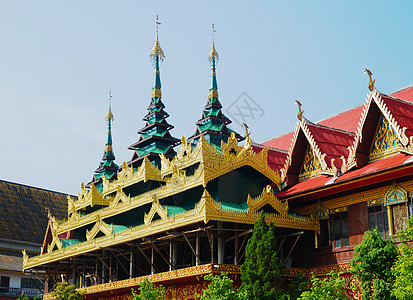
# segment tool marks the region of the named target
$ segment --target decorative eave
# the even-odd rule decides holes
[[[159,205],[159,200],[155,197],[151,197],[152,206],[149,212],[145,217],[145,223],[141,225],[135,226],[116,232],[113,231],[113,225],[109,225],[102,221],[103,217],[103,213],[94,214],[94,225],[91,230],[86,233],[86,241],[82,242],[66,247],[62,247],[61,241],[58,236],[59,226],[57,223],[53,233],[53,240],[51,245],[49,246],[50,252],[37,256],[29,258],[26,253],[23,260],[23,270],[25,270],[45,264],[92,252],[99,248],[103,248],[132,241],[141,238],[164,232],[175,228],[197,223],[202,222],[206,223],[211,220],[247,224],[253,224],[260,217],[260,211],[256,208],[261,206],[259,205],[271,204],[279,213],[265,213],[265,219],[267,223],[273,222],[278,227],[289,228],[319,232],[319,223],[317,219],[299,216],[291,216],[287,214],[288,203],[280,201],[273,196],[271,189],[265,188],[262,194],[254,199],[248,196],[248,200],[251,206],[248,210],[244,210],[232,208],[224,208],[220,202],[216,202],[205,188],[200,201],[196,204],[194,209],[176,214],[167,215],[167,209]],[[119,211],[126,203],[119,203],[113,207]],[[153,220],[153,216],[156,212],[161,214],[161,219]],[[101,230],[106,235],[99,237],[95,235]],[[58,246],[58,250],[52,250],[56,244]]]
[[[375,89],[367,95],[366,102],[364,106],[361,118],[357,128],[356,137],[352,146],[349,147],[349,155],[347,160],[342,156],[343,163],[341,168],[341,172],[344,173],[358,165],[357,164],[356,159],[357,151],[359,146],[362,141],[362,136],[363,128],[365,125],[366,119],[372,103],[374,101],[380,111],[389,123],[391,127],[397,136],[402,145],[399,151],[408,154],[413,155],[413,136],[407,137],[405,132],[407,128],[399,125],[395,117],[393,116],[391,111],[386,105],[382,98],[382,94],[381,94]]]
[[[307,125],[307,121],[303,116],[302,119],[298,121],[296,129],[294,132],[293,137],[291,142],[286,160],[284,164],[284,167],[280,170],[281,174],[281,181],[283,182],[285,181],[290,167],[292,163],[292,158],[295,147],[300,130],[303,132],[309,144],[321,165],[321,169],[318,173],[318,175],[329,175],[333,176],[336,173],[337,169],[334,164],[334,159],[332,159],[329,167],[325,160],[326,154],[321,152],[310,130]]]
[[[281,186],[281,179],[278,171],[270,168],[267,159],[268,149],[266,146],[260,153],[255,153],[251,147],[251,140],[248,136],[245,141],[243,146],[238,146],[238,141],[234,132],[232,132],[226,143],[221,140],[221,151],[217,149],[206,141],[205,137],[201,134],[198,144],[194,147],[183,137],[181,141],[181,149],[177,151],[177,155],[170,161],[161,155],[161,162],[162,166],[161,171],[163,179],[168,175],[179,169],[181,170],[197,163],[199,163],[203,171],[203,184],[204,188],[208,182],[227,173],[244,166],[250,166],[268,178],[280,188]]]
[[[87,207],[92,207],[95,205],[101,205],[106,206],[109,204],[108,200],[104,198],[102,193],[98,190],[94,184],[91,184],[89,189],[86,188],[84,183],[82,182],[81,186],[81,190],[78,195],[77,199],[68,196],[68,214],[76,213],[77,211]],[[102,175],[103,181],[110,181],[104,176]]]
[[[206,187],[208,182],[243,166],[249,166],[268,178],[280,188],[281,182],[279,172],[270,168],[267,161],[268,147],[256,154],[251,147],[251,138],[247,138],[243,146],[239,146],[234,134],[232,134],[227,143],[222,142],[220,151],[209,144],[202,135],[199,142],[195,148],[182,137],[182,145],[174,159],[170,160],[161,155],[161,171],[157,168],[145,157],[144,161],[136,172],[124,162],[122,170],[117,175],[117,180],[111,181],[103,178],[103,192],[101,193],[95,188],[88,190],[83,188],[77,201],[69,197],[68,220],[59,224],[56,233],[60,234],[95,223],[98,215],[102,220],[111,217],[152,202],[154,198],[160,200],[200,186]],[[166,184],[132,198],[124,193],[122,189],[140,182],[145,182],[148,180],[161,181]],[[105,205],[101,209],[84,215],[80,214],[79,209],[93,205]],[[191,176],[186,175],[186,167],[196,165]]]
[[[77,289],[79,291],[86,292],[86,297],[91,296],[94,298],[100,296],[97,294],[111,292],[111,293],[126,290],[130,290],[132,288],[138,289],[139,285],[146,279],[150,279],[152,282],[162,284],[166,281],[170,282],[173,281],[181,281],[185,278],[195,278],[198,280],[208,274],[218,274],[225,273],[238,276],[241,274],[240,265],[207,264],[195,266],[164,272],[122,280],[100,284]],[[55,300],[51,293],[43,295],[43,300]],[[166,288],[168,294],[168,289],[174,289],[174,286],[170,286]],[[299,273],[302,270],[294,269],[295,272]],[[308,277],[312,274],[309,271]],[[205,286],[207,285],[204,280]]]
[[[131,185],[135,184],[139,182],[147,182],[148,180],[159,181],[163,181],[160,170],[150,162],[146,155],[143,159],[141,166],[140,165],[135,173],[132,166],[128,166],[127,162],[123,162],[122,169],[118,172],[117,176],[117,180],[111,181],[103,178],[103,194],[106,195],[112,194],[118,190],[118,188],[124,188]]]

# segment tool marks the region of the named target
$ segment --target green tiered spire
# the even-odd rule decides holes
[[[161,100],[162,96],[161,90],[160,69],[160,61],[163,61],[164,57],[164,53],[159,43],[158,36],[158,25],[160,24],[157,16],[156,29],[156,41],[150,53],[150,57],[154,67],[154,81],[151,93],[151,102],[148,108],[148,113],[143,119],[146,123],[145,127],[138,131],[140,135],[139,141],[131,145],[128,149],[135,150],[132,159],[129,163],[133,165],[135,169],[142,163],[142,159],[146,156],[155,166],[160,166],[160,161],[159,154],[163,154],[165,157],[172,158],[176,154],[173,148],[180,143],[179,139],[172,137],[169,131],[174,128],[165,119],[170,115],[164,111],[165,107]]]
[[[107,122],[108,130],[107,142],[105,146],[104,154],[98,168],[95,171],[92,180],[88,185],[89,187],[93,182],[98,189],[102,189],[102,177],[105,176],[108,180],[112,181],[112,180],[116,179],[117,171],[119,167],[115,162],[114,164],[115,156],[113,152],[112,140],[111,127],[114,117],[111,111],[111,100],[112,98],[111,91],[109,91],[109,108],[105,118]]]
[[[215,48],[214,41],[214,31],[215,33],[214,24],[212,25],[213,33],[212,49],[209,53],[209,60],[211,67],[211,85],[208,96],[208,101],[203,111],[201,119],[196,122],[197,128],[195,134],[188,139],[196,145],[202,133],[208,142],[218,148],[221,148],[221,141],[227,142],[227,140],[233,131],[226,126],[233,122],[222,113],[222,106],[218,98],[218,88],[216,76],[216,64],[219,58],[218,54]],[[234,132],[238,140],[243,140],[242,136],[235,132]]]

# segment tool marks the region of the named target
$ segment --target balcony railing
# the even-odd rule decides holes
[[[26,288],[14,288],[0,287],[0,297],[19,297],[23,292],[24,294],[24,295],[30,298],[34,298],[35,296],[39,296],[43,294],[43,292],[38,289]]]

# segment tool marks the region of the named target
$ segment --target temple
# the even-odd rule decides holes
[[[342,270],[347,278],[354,247],[360,242],[365,231],[376,226],[384,236],[393,235],[406,226],[406,221],[413,211],[413,87],[406,88],[389,95],[379,92],[370,77],[369,92],[365,104],[318,122],[312,122],[305,117],[299,101],[298,123],[294,131],[261,144],[253,143],[247,126],[244,137],[227,127],[232,122],[223,113],[219,99],[216,72],[217,51],[213,42],[209,58],[212,67],[211,86],[201,119],[196,122],[196,132],[187,140],[183,136],[180,141],[169,134],[172,127],[166,120],[167,116],[162,101],[159,65],[164,57],[158,38],[158,29],[155,44],[150,54],[154,67],[154,79],[145,127],[139,131],[139,141],[131,145],[134,156],[115,171],[110,130],[113,117],[110,108],[106,118],[108,122],[108,138],[103,159],[90,184],[82,184],[78,198],[68,196],[67,219],[50,218],[41,254],[34,256],[23,253],[23,268],[28,273],[41,273],[47,276],[46,293],[50,292],[57,282],[65,280],[85,291],[88,299],[129,297],[131,288],[136,288],[147,276],[166,287],[168,299],[195,299],[207,285],[203,278],[205,274],[227,272],[238,283],[246,245],[256,220],[263,211],[267,222],[276,224],[280,258],[292,274],[325,274],[332,270]],[[348,297],[354,296],[349,288]]]

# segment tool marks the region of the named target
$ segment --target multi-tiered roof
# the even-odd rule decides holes
[[[129,163],[135,168],[142,164],[142,160],[145,156],[155,165],[159,167],[160,165],[159,155],[161,154],[171,159],[176,154],[173,148],[179,144],[180,140],[174,137],[170,134],[170,130],[174,127],[166,121],[169,115],[164,109],[165,107],[162,101],[160,70],[160,63],[164,58],[164,53],[160,45],[158,38],[158,28],[157,26],[156,41],[150,53],[150,57],[154,67],[154,81],[151,93],[151,101],[146,116],[142,119],[146,122],[145,127],[138,131],[140,137],[138,141],[130,146],[129,149],[134,150],[133,157]]]
[[[102,179],[104,176],[107,180],[112,181],[116,178],[118,169],[118,165],[114,162],[115,156],[113,151],[112,138],[112,134],[111,130],[114,117],[111,110],[111,99],[112,97],[110,92],[109,107],[108,112],[105,118],[107,122],[108,129],[107,136],[107,141],[105,147],[103,156],[98,168],[95,171],[92,180],[87,186],[91,186],[93,183],[98,189],[102,190]]]
[[[209,53],[209,60],[211,67],[211,86],[209,90],[208,99],[207,103],[203,110],[201,118],[196,123],[197,128],[195,134],[189,138],[195,145],[203,134],[208,142],[218,148],[221,148],[221,142],[226,142],[233,131],[227,127],[232,121],[222,113],[222,106],[218,98],[218,88],[216,76],[216,64],[219,58],[218,54],[215,48],[214,42],[213,40],[211,50]],[[244,138],[234,131],[234,133],[238,141]]]

